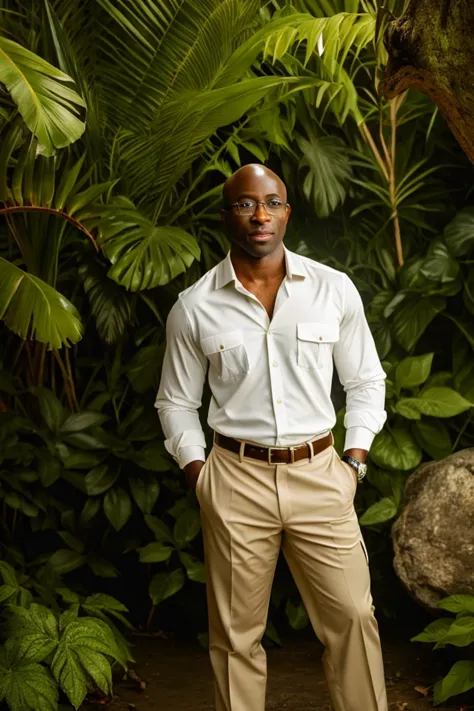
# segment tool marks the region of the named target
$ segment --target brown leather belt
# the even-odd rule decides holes
[[[326,437],[299,445],[284,447],[258,446],[246,442],[244,446],[243,456],[252,458],[264,461],[271,465],[283,463],[292,463],[311,456],[311,449],[313,456],[321,452],[325,449],[333,444],[333,437],[330,432]],[[214,436],[214,440],[217,445],[240,455],[241,441],[215,432]]]

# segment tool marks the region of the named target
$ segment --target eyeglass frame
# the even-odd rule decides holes
[[[267,203],[273,200],[265,201],[256,201],[252,199],[248,199],[255,203],[256,203],[254,212],[252,214],[244,215],[240,212],[239,203],[238,201],[229,205],[224,207],[225,210],[229,210],[237,205],[239,214],[241,216],[253,217],[255,214],[260,204],[263,205],[267,214],[275,216],[275,214],[268,211],[267,207]],[[285,211],[291,205],[287,202],[280,201],[285,208]],[[275,198],[272,199],[275,200]]]

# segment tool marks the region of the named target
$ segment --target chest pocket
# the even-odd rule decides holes
[[[339,328],[338,324],[310,322],[310,323],[297,323],[297,362],[299,367],[309,370],[316,370],[329,367],[331,363],[334,344],[339,340]]]
[[[218,377],[223,380],[235,378],[247,373],[249,369],[249,364],[247,352],[245,348],[242,329],[229,332],[222,333],[201,339],[200,344],[203,352],[209,360],[211,368],[215,371]]]

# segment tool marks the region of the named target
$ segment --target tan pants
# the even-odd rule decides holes
[[[313,457],[291,464],[272,465],[237,455],[215,444],[199,476],[196,492],[201,509],[205,554],[210,635],[209,646],[215,681],[216,711],[264,711],[266,687],[266,657],[261,641],[265,630],[274,571],[281,546],[302,597],[315,632],[326,648],[323,661],[334,711],[387,711],[387,706],[382,659],[377,625],[373,612],[367,555],[353,504],[356,484],[352,469],[341,460],[332,446]]]

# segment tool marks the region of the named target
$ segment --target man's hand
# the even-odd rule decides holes
[[[194,491],[195,491],[198,478],[203,467],[205,462],[201,460],[195,460],[185,465],[184,470],[189,487]]]

